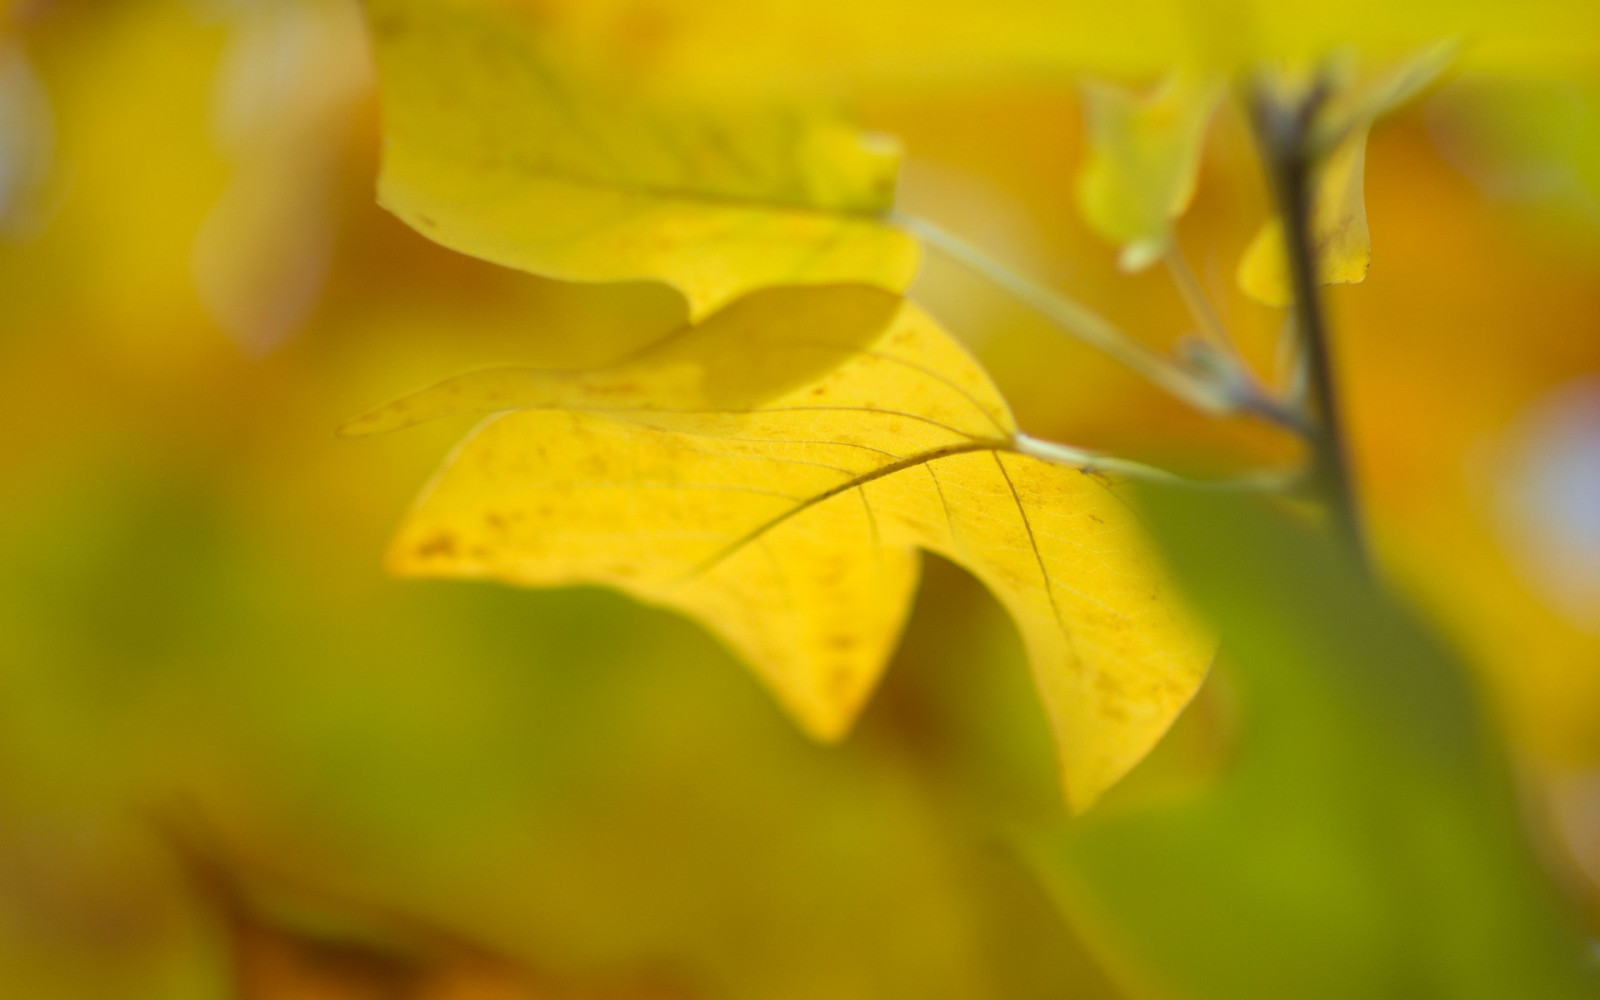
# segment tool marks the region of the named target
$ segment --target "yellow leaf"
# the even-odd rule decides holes
[[[917,249],[913,239],[882,221],[892,204],[899,148],[889,139],[859,133],[828,103],[807,99],[750,98],[729,90],[710,96],[651,72],[649,20],[597,31],[577,0],[554,0],[523,9],[482,0],[373,0],[369,5],[382,88],[385,143],[379,201],[419,231],[452,249],[546,276],[584,281],[663,280],[681,291],[695,320],[754,288],[784,284],[864,283],[902,291],[916,273]]]
[[[1312,235],[1316,266],[1316,280],[1320,285],[1361,283],[1366,275],[1371,259],[1371,240],[1364,205],[1364,162],[1367,133],[1365,128],[1341,142],[1320,173],[1312,206]],[[1262,225],[1240,262],[1237,279],[1243,291],[1265,304],[1280,307],[1288,306],[1293,300],[1281,217],[1275,215]]]
[[[1456,41],[1447,39],[1418,49],[1360,85],[1351,85],[1355,67],[1352,62],[1345,67],[1343,85],[1337,86],[1318,117],[1318,141],[1336,145],[1338,141],[1368,128],[1379,118],[1410,101],[1434,83],[1457,58],[1461,47]]]
[[[901,300],[886,294],[865,294],[859,289],[774,288],[742,298],[691,329],[656,342],[619,363],[604,368],[573,371],[508,368],[471,372],[397,401],[346,423],[340,433],[350,436],[383,433],[444,416],[515,409],[630,410],[743,410],[820,376],[878,337],[895,316]],[[828,349],[817,346],[798,352],[794,344],[817,341],[817,330],[826,330]]]
[[[1348,82],[1354,67],[1346,63],[1327,103],[1319,109],[1312,141],[1333,145],[1319,173],[1313,197],[1311,230],[1318,285],[1362,283],[1371,260],[1371,242],[1364,202],[1364,161],[1368,134],[1374,121],[1417,95],[1440,76],[1456,53],[1456,45],[1444,41],[1422,49],[1364,85],[1355,87]],[[1283,308],[1293,301],[1281,216],[1274,215],[1262,225],[1241,259],[1236,278],[1243,292],[1266,304]]]
[[[351,423],[352,432],[388,429],[441,413],[516,408],[483,424],[458,451],[406,519],[390,551],[389,565],[402,575],[491,578],[524,585],[603,584],[698,619],[744,659],[812,735],[833,740],[845,733],[880,675],[901,631],[916,587],[919,549],[940,553],[970,570],[1000,599],[1018,625],[1055,732],[1070,802],[1082,809],[1144,755],[1190,698],[1209,663],[1210,643],[1192,628],[1159,570],[1115,481],[1016,452],[1018,431],[1002,399],[981,368],[923,312],[874,288],[768,291],[638,357],[594,373],[483,372],[455,379]],[[894,317],[862,337],[860,322],[838,334],[830,317],[886,310]],[[759,365],[748,392],[729,380]],[[791,321],[769,326],[765,317],[785,312]]]
[[[1193,196],[1206,130],[1221,90],[1218,84],[1175,74],[1148,96],[1140,96],[1108,83],[1092,83],[1083,90],[1090,150],[1079,180],[1079,200],[1088,222],[1102,237],[1123,247],[1121,263],[1124,270],[1139,271],[1164,256],[1172,239],[1172,222],[1185,211]]]

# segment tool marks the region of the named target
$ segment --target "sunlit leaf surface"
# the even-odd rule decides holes
[[[644,69],[643,41],[626,36],[574,38],[560,30],[567,4],[517,13],[489,3],[375,0],[369,7],[382,81],[386,145],[378,196],[384,205],[424,233],[451,248],[542,275],[579,280],[658,279],[683,293],[695,318],[752,289],[772,285],[858,281],[900,291],[914,276],[917,254],[913,240],[881,221],[892,204],[899,150],[891,140],[860,134],[824,102],[815,99],[751,106],[731,92],[713,101],[663,85]]]
[[[940,553],[968,568],[1000,598],[1022,630],[1037,682],[1055,727],[1068,795],[1083,808],[1142,756],[1192,694],[1209,662],[1209,646],[1188,624],[1150,559],[1118,485],[1102,477],[1013,453],[1014,421],[980,367],[925,314],[873,289],[845,288],[829,292],[777,291],[742,304],[616,368],[588,374],[493,371],[458,378],[354,422],[351,429],[384,429],[447,410],[519,410],[486,423],[457,453],[403,524],[389,556],[392,569],[407,575],[489,577],[532,586],[599,582],[688,613],[718,634],[752,666],[807,729],[824,740],[840,736],[860,709],[898,638],[916,584],[918,548]],[[887,308],[894,318],[866,337],[839,316]],[[803,382],[794,373],[827,371]]]

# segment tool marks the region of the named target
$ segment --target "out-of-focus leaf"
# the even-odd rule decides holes
[[[1371,258],[1371,239],[1366,214],[1363,189],[1367,134],[1364,130],[1344,140],[1323,166],[1314,195],[1312,221],[1317,283],[1322,285],[1359,283],[1365,279]],[[1243,291],[1264,304],[1283,308],[1293,301],[1281,216],[1274,216],[1264,223],[1251,242],[1239,264],[1238,281]]]
[[[1600,243],[1600,78],[1580,81],[1472,73],[1450,81],[1429,104],[1430,133],[1446,156],[1489,196],[1530,211],[1537,223],[1592,253]]]
[[[1242,695],[1244,723],[1232,769],[1208,793],[1174,806],[1092,817],[1036,845],[1069,906],[1106,918],[1118,947],[1180,996],[1225,998],[1324,997],[1572,998],[1595,995],[1595,973],[1524,843],[1508,778],[1456,659],[1312,527],[1263,506],[1225,498],[1149,495],[1152,524],[1194,599],[1219,629]]]
[[[1376,120],[1408,103],[1433,84],[1459,56],[1461,47],[1458,41],[1446,38],[1424,46],[1364,81],[1355,82],[1355,59],[1349,49],[1334,56],[1332,88],[1319,112],[1314,141],[1334,145],[1341,139],[1370,127]]]
[[[746,292],[769,285],[859,282],[902,291],[914,276],[918,251],[913,240],[882,222],[892,203],[899,152],[893,142],[858,132],[823,100],[796,99],[772,106],[724,93],[715,102],[675,88],[649,71],[648,37],[570,30],[582,4],[562,3],[520,11],[473,0],[377,0],[369,5],[383,90],[385,153],[378,194],[383,204],[423,233],[453,249],[548,276],[587,281],[653,279],[667,282],[682,292],[695,319]]]
[[[1312,141],[1333,144],[1320,170],[1313,195],[1311,230],[1316,266],[1315,281],[1321,285],[1361,283],[1366,277],[1372,252],[1364,198],[1365,155],[1368,135],[1373,121],[1415,97],[1442,73],[1457,50],[1451,43],[1434,44],[1364,85],[1336,84],[1326,103],[1319,108]],[[1241,290],[1264,304],[1283,308],[1293,301],[1281,217],[1274,215],[1263,224],[1244,254],[1237,269]]]
[[[748,661],[807,730],[821,739],[839,738],[856,715],[898,638],[917,580],[919,548],[941,553],[971,570],[1000,598],[1020,627],[1055,732],[1069,800],[1083,809],[1141,757],[1195,691],[1210,658],[1209,644],[1188,622],[1157,572],[1116,483],[1017,453],[1014,420],[982,369],[925,314],[873,288],[840,288],[827,291],[775,290],[742,304],[627,363],[592,373],[485,372],[452,380],[354,422],[355,429],[384,429],[443,411],[517,409],[484,425],[457,453],[402,526],[389,556],[392,569],[406,575],[488,577],[534,586],[599,582],[683,612],[705,624]],[[892,322],[867,340],[835,334],[840,310],[898,309]]]
[[[1078,181],[1079,202],[1091,226],[1104,238],[1122,247],[1121,264],[1125,270],[1140,271],[1165,255],[1173,238],[1172,222],[1185,211],[1193,195],[1208,124],[1220,93],[1220,83],[1177,73],[1148,95],[1140,96],[1112,84],[1096,82],[1085,87],[1084,96],[1088,133],[1088,157]]]

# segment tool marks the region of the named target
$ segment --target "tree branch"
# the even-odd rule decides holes
[[[1306,403],[1310,419],[1305,433],[1312,453],[1306,482],[1308,490],[1325,505],[1338,535],[1363,564],[1367,561],[1364,534],[1349,461],[1343,422],[1332,366],[1327,323],[1316,278],[1316,254],[1312,223],[1314,184],[1318,165],[1313,122],[1326,94],[1317,87],[1298,99],[1283,98],[1261,84],[1254,94],[1254,117],[1258,143],[1269,172],[1283,225],[1293,298],[1294,323],[1299,336],[1306,376]]]

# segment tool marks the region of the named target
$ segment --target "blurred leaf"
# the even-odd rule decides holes
[[[1333,90],[1316,110],[1315,139],[1332,146],[1320,167],[1312,199],[1311,236],[1316,262],[1315,280],[1321,285],[1360,283],[1365,279],[1372,253],[1364,196],[1365,155],[1368,133],[1375,120],[1407,102],[1437,79],[1456,53],[1452,43],[1437,43],[1420,51],[1378,77],[1357,87],[1348,80],[1352,70],[1348,59],[1333,65],[1328,76],[1347,78],[1330,84]],[[1262,225],[1239,263],[1237,275],[1241,290],[1264,304],[1284,308],[1293,301],[1281,216],[1274,215]]]
[[[1121,265],[1127,271],[1140,271],[1165,255],[1173,239],[1172,222],[1186,210],[1193,196],[1206,132],[1221,89],[1219,82],[1176,73],[1150,94],[1141,97],[1113,84],[1094,82],[1083,89],[1088,131],[1088,157],[1078,181],[1079,202],[1091,226],[1105,239],[1122,246]]]
[[[1354,58],[1348,50],[1335,55],[1334,73],[1346,78],[1335,85],[1318,115],[1319,141],[1331,145],[1370,127],[1379,119],[1405,105],[1435,83],[1460,54],[1460,42],[1448,39],[1433,42],[1408,54],[1369,79],[1356,84],[1349,79],[1354,76]]]
[[[1371,257],[1371,241],[1364,201],[1363,185],[1367,132],[1363,130],[1343,141],[1322,167],[1315,191],[1312,213],[1312,234],[1317,265],[1316,282],[1322,285],[1359,283],[1365,279]],[[1282,220],[1275,214],[1256,233],[1239,264],[1238,279],[1241,289],[1264,304],[1284,308],[1293,301]]]
[[[1476,74],[1451,80],[1429,104],[1430,132],[1444,154],[1494,200],[1511,202],[1532,215],[1537,224],[1592,254],[1600,243],[1600,79],[1582,81]]]
[[[838,337],[838,312],[895,309],[898,300],[874,289],[840,288],[823,293],[784,289],[761,294],[631,361],[592,373],[489,372],[463,376],[353,422],[355,429],[383,430],[442,412],[519,410],[487,423],[460,449],[405,522],[390,552],[390,567],[407,575],[492,577],[530,586],[599,582],[684,612],[711,628],[746,659],[813,736],[835,740],[846,730],[875,684],[902,628],[916,584],[919,547],[943,554],[974,572],[1004,603],[1021,629],[1055,732],[1069,798],[1083,809],[1142,756],[1192,695],[1209,661],[1209,647],[1172,601],[1117,487],[1100,477],[1017,453],[1014,420],[982,369],[928,317],[907,303],[870,339]]]
[[[1237,672],[1245,720],[1232,771],[1205,795],[1175,806],[1093,817],[1038,843],[1041,859],[1068,904],[1100,916],[1131,959],[1182,997],[1557,997],[1593,996],[1598,980],[1524,843],[1509,779],[1478,714],[1462,668],[1448,651],[1312,527],[1264,506],[1230,499],[1150,494],[1152,523],[1193,597],[1224,635],[1226,662]]]
[[[696,319],[745,292],[768,285],[862,282],[902,291],[914,276],[918,251],[912,239],[881,221],[892,205],[899,150],[890,142],[856,132],[824,102],[802,100],[768,108],[727,93],[714,105],[647,74],[649,38],[605,35],[573,37],[558,30],[572,3],[520,15],[497,4],[443,0],[375,0],[370,7],[383,90],[386,148],[378,195],[382,203],[424,234],[454,249],[547,276],[590,281],[657,279],[678,288]]]

